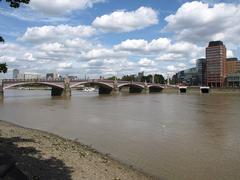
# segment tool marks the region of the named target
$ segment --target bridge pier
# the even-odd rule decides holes
[[[64,88],[62,94],[63,97],[70,97],[71,95],[70,80],[69,78],[65,78],[64,81]]]
[[[111,94],[112,90],[111,88],[99,87],[99,94]]]
[[[145,80],[144,85],[144,91],[146,94],[149,93],[149,88],[147,82]]]
[[[149,93],[156,93],[159,92],[157,93],[162,92],[162,88],[158,87],[149,87]]]
[[[71,95],[70,80],[66,78],[64,81],[64,86],[63,90],[62,88],[54,87],[52,87],[51,96],[55,96],[70,97]]]
[[[111,95],[112,94],[113,95],[117,95],[119,93],[119,89],[117,79],[115,79],[113,83],[113,87]]]
[[[62,96],[63,94],[63,92],[64,90],[60,88],[54,87],[52,87],[51,94],[51,96]]]
[[[4,97],[4,95],[3,86],[0,86],[0,99],[1,101]]]
[[[129,93],[141,93],[143,89],[142,88],[130,86],[129,89]]]

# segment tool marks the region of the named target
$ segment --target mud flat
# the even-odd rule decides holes
[[[107,154],[102,154],[88,146],[83,145],[75,140],[70,140],[45,132],[37,130],[25,128],[9,123],[0,120],[0,152],[9,153],[17,162],[17,167],[31,179],[65,179],[63,180],[73,179],[108,180],[138,180],[157,179],[152,177],[133,169],[133,168],[123,164],[118,161],[113,159]]]

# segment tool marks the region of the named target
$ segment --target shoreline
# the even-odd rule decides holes
[[[89,146],[85,145],[80,142],[62,137],[49,132],[23,127],[15,124],[0,120],[0,152],[5,152],[11,155],[17,162],[17,167],[31,179],[94,179],[113,180],[134,179],[138,180],[153,179],[159,179],[149,175],[119,161],[111,157],[111,155],[101,153]]]

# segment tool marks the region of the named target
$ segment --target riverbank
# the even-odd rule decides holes
[[[135,170],[113,159],[108,155],[104,155],[89,147],[81,144],[75,141],[66,139],[49,133],[37,130],[25,128],[9,123],[0,120],[0,152],[6,152],[12,156],[17,162],[17,167],[31,179],[62,179],[66,180],[71,179],[87,179],[96,180],[94,179],[103,180],[128,180],[132,179],[141,180],[153,179],[153,178]]]

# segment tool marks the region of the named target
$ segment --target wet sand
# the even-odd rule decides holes
[[[31,179],[62,179],[66,180],[70,179],[109,180],[137,180],[156,179],[144,174],[113,159],[107,154],[105,155],[98,152],[90,147],[73,140],[69,140],[46,132],[25,128],[9,123],[0,120],[0,151],[10,154],[17,162],[17,167],[27,175]]]

